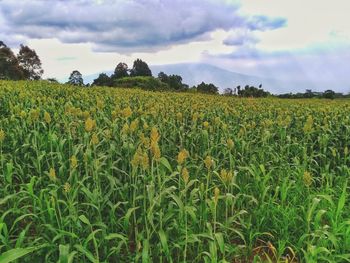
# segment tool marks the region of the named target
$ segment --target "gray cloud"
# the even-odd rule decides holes
[[[111,1],[78,0],[74,1],[60,0],[53,1],[25,0],[21,1],[3,0],[0,4],[0,16],[3,20],[0,26],[0,38],[11,43],[21,41],[26,38],[56,38],[65,43],[92,43],[95,50],[100,51],[124,51],[136,52],[164,48],[177,43],[185,43],[195,40],[207,39],[210,32],[218,29],[229,30],[239,28],[253,31],[257,30],[262,31],[269,30],[284,26],[286,20],[279,18],[275,19],[263,16],[245,17],[239,14],[239,6],[219,0],[139,0],[126,1],[122,0]]]
[[[209,61],[214,64],[223,66],[234,71],[269,78],[273,78],[281,80],[287,83],[298,83],[290,90],[303,92],[306,86],[314,90],[323,91],[327,89],[332,89],[339,92],[350,93],[350,88],[349,79],[350,69],[344,61],[350,60],[350,45],[345,43],[336,47],[325,44],[316,44],[304,48],[291,51],[284,50],[274,51],[265,51],[253,46],[240,46],[232,54],[216,55],[208,55],[203,61]]]
[[[287,20],[284,18],[278,17],[280,18],[271,18],[267,16],[261,15],[257,15],[259,16],[254,16],[249,19],[247,24],[249,29],[254,30],[264,31],[268,30],[272,30],[277,29],[283,27],[287,25]]]
[[[259,40],[251,31],[245,30],[238,30],[228,36],[223,42],[225,45],[238,46],[249,45],[253,45],[259,42]]]

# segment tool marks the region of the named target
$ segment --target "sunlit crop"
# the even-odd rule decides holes
[[[2,82],[0,89],[0,262],[21,257],[19,262],[346,262],[350,262],[350,207],[347,182],[350,175],[350,100],[317,100],[241,99],[230,97],[182,93],[167,93],[147,92],[134,89],[102,88],[78,88],[40,82]]]

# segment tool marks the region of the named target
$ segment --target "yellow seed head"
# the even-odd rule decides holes
[[[141,163],[143,170],[147,170],[149,167],[149,158],[146,152],[144,152],[142,156]]]
[[[70,159],[71,168],[74,169],[77,167],[78,163],[77,159],[75,155],[73,155]]]
[[[312,131],[313,127],[313,119],[311,115],[309,115],[305,124],[303,128],[303,131],[306,133],[310,133]]]
[[[155,160],[159,160],[161,156],[161,152],[158,144],[156,143],[155,143],[151,145],[151,151],[153,156]]]
[[[28,115],[27,114],[26,112],[22,110],[20,113],[20,117],[23,118],[24,118]]]
[[[310,172],[306,171],[305,171],[303,175],[303,180],[305,185],[308,187],[312,185],[312,180],[313,182],[312,174]]]
[[[182,170],[181,176],[182,174],[182,179],[184,180],[185,184],[187,184],[189,180],[189,173],[186,167],[185,166]]]
[[[205,121],[204,123],[203,121],[203,126],[205,129],[209,128],[209,122]]]
[[[142,148],[140,147],[139,146],[135,153],[132,160],[131,161],[131,165],[135,168],[139,167],[140,166],[143,170],[147,170],[149,166],[149,158],[146,152],[143,152]]]
[[[180,121],[182,120],[182,113],[180,112],[179,111],[176,115],[177,120]]]
[[[36,109],[32,109],[31,111],[30,109],[30,120],[33,121],[37,121],[39,118],[40,110]]]
[[[95,133],[92,135],[91,142],[93,145],[97,145],[99,143],[99,139],[96,133]]]
[[[71,190],[71,186],[67,181],[64,185],[64,192],[67,193]]]
[[[104,132],[105,138],[109,140],[110,138],[111,140],[112,135],[112,131],[109,129],[108,129],[104,130]]]
[[[204,161],[205,165],[208,170],[212,167],[213,163],[214,163],[211,157],[212,156],[207,156]]]
[[[91,132],[95,127],[96,126],[96,122],[89,117],[88,117],[85,122],[85,129],[87,132]]]
[[[54,168],[50,168],[49,172],[49,176],[51,180],[55,181],[57,179],[55,169]]]
[[[333,148],[331,149],[332,153],[332,156],[335,157],[337,156],[337,152],[335,148]]]
[[[129,127],[128,123],[125,123],[123,126],[121,133],[125,135],[128,134],[129,130],[130,130]]]
[[[229,173],[227,170],[223,169],[222,171],[221,169],[220,176],[222,180],[225,184],[230,184],[228,183],[232,182],[233,174],[230,170]]]
[[[0,133],[0,142],[3,142],[5,138],[5,133],[1,128]]]
[[[96,105],[98,109],[102,110],[104,107],[104,102],[101,100],[97,100],[97,101]]]
[[[220,193],[220,191],[218,187],[215,187],[214,192],[214,201],[216,205],[218,202],[219,197]]]
[[[227,142],[227,146],[231,151],[234,147],[234,143],[232,139],[228,139]]]
[[[132,121],[130,125],[130,131],[133,132],[137,130],[139,121],[137,120],[139,119],[136,119]]]
[[[153,143],[157,143],[159,140],[160,136],[158,131],[156,127],[152,127],[151,132],[150,138],[151,140],[152,145]]]
[[[144,147],[146,148],[150,147],[150,139],[147,137],[145,137],[144,133],[141,133],[140,136],[140,140]]]
[[[49,113],[45,111],[44,115],[44,119],[47,124],[50,124],[51,122],[51,117]]]
[[[126,118],[130,117],[132,114],[133,113],[130,107],[126,107],[128,108],[124,108],[121,112],[122,116]]]
[[[177,161],[179,165],[183,164],[187,157],[188,159],[189,155],[189,154],[187,150],[183,149],[178,153]]]

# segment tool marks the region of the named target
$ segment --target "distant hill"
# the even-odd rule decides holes
[[[181,75],[185,83],[191,85],[189,86],[197,85],[203,81],[207,83],[212,83],[219,87],[221,92],[226,88],[236,88],[239,84],[242,88],[246,85],[252,85],[258,87],[261,83],[265,90],[267,90],[274,94],[278,94],[299,91],[303,92],[307,89],[316,89],[313,83],[304,82],[300,83],[296,82],[287,82],[280,80],[249,75],[242,74],[217,67],[212,65],[199,63],[186,63],[182,64],[156,65],[150,67],[154,75],[158,74],[161,70],[167,74],[174,74]]]
[[[292,92],[303,92],[307,89],[315,90],[315,83],[306,82],[288,82],[280,80],[242,74],[223,69],[212,65],[200,63],[182,63],[180,64],[152,65],[150,67],[154,76],[156,76],[162,71],[169,75],[174,74],[182,76],[183,82],[191,86],[198,85],[203,81],[206,83],[212,83],[219,87],[221,92],[226,88],[236,88],[239,84],[242,88],[246,85],[252,85],[258,87],[261,83],[265,90],[267,90],[274,94],[278,94]],[[93,81],[99,74],[94,74],[92,75],[84,76],[84,83],[92,83]],[[107,74],[111,75],[113,71],[106,71]]]

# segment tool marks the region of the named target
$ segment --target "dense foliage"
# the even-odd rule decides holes
[[[144,90],[163,91],[168,90],[169,88],[166,84],[155,78],[151,77],[142,77],[138,76],[140,77],[127,77],[119,79],[117,79],[113,81],[113,85],[114,87],[133,88],[139,88]]]
[[[0,79],[11,80],[21,80],[25,79],[30,80],[39,80],[44,72],[42,68],[41,60],[34,50],[29,48],[28,46],[21,45],[17,57],[13,52],[4,42],[0,41]]]
[[[64,86],[47,82],[11,82],[1,81],[0,89],[0,261],[21,256],[21,262],[142,262],[255,262],[263,261],[280,262],[347,262],[350,258],[350,204],[348,198],[350,123],[350,102],[346,100],[315,100],[239,99],[232,97],[193,94],[148,92],[135,89],[87,88]]]

